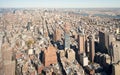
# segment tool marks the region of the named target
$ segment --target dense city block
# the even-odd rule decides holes
[[[101,8],[97,9],[92,8],[90,9],[76,9],[69,8],[64,9],[60,8],[32,8],[1,8],[0,11],[0,75],[120,75],[120,9],[116,8],[117,9],[105,9]]]

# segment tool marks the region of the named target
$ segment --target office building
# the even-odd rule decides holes
[[[80,54],[84,53],[85,51],[85,43],[86,39],[84,34],[79,34],[78,37],[78,50]]]
[[[65,42],[64,46],[65,44],[65,50],[70,49],[70,31],[69,33],[70,27],[70,23],[67,22],[65,25],[65,31],[64,38],[65,36],[64,44]]]
[[[116,64],[113,64],[112,69],[112,75],[120,75],[120,62]]]
[[[0,75],[4,75],[4,65],[2,52],[1,45],[2,47],[3,37],[3,36],[0,32]]]
[[[54,37],[54,41],[56,42],[61,40],[61,32],[60,28],[55,28]]]
[[[112,43],[112,62],[114,63],[118,63],[116,62],[120,61],[120,49],[119,51],[120,47],[120,41],[115,41],[113,42]]]
[[[108,39],[109,37],[109,33],[107,32],[99,31],[99,43],[100,47],[99,48],[101,51],[102,52],[108,53],[109,43]]]
[[[64,44],[65,42],[64,47],[65,45],[65,50],[70,49],[70,34],[69,33],[65,33],[64,38],[65,36]]]
[[[95,51],[95,47],[94,40],[92,35],[90,35],[89,38],[89,45],[90,51],[89,56],[90,54],[89,58],[91,62],[94,62]]]
[[[88,64],[88,58],[85,53],[80,55],[80,59],[79,59],[81,64],[83,65],[81,66],[87,66]]]

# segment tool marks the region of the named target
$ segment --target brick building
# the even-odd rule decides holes
[[[54,34],[54,39],[55,43],[56,41],[60,41],[61,39],[61,30],[58,28],[56,28]]]
[[[45,51],[44,49],[43,59],[43,63],[45,67],[50,65],[53,64],[57,64],[57,60],[56,49],[54,46],[50,45],[49,45]]]

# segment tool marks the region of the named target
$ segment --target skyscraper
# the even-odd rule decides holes
[[[79,34],[78,37],[78,47],[80,54],[84,53],[85,51],[85,39],[86,41],[85,36],[84,34]]]
[[[60,29],[56,27],[55,30],[54,37],[54,41],[60,41],[61,37],[61,30]]]
[[[89,58],[91,62],[94,62],[95,50],[94,40],[92,35],[90,35],[89,38],[89,43],[90,53],[90,57]]]
[[[65,35],[64,33],[65,41],[64,39],[65,46],[65,50],[70,48],[70,31],[69,33],[70,27],[70,23],[67,22],[65,25]]]
[[[4,75],[3,62],[2,52],[1,48],[3,39],[3,36],[0,32],[0,75]]]
[[[111,47],[112,42],[115,41],[116,41],[116,39],[114,35],[113,34],[109,34],[108,41],[109,45],[108,43],[108,53],[111,57],[112,52]]]
[[[113,63],[118,63],[119,60],[120,62],[120,49],[119,51],[120,47],[120,41],[115,41],[113,42],[112,43],[112,56],[113,60],[112,58]]]
[[[108,53],[109,42],[108,38],[109,40],[109,34],[110,33],[106,32],[99,31],[99,41],[100,47],[99,48],[101,51],[102,52]]]
[[[120,26],[118,25],[117,24],[116,35],[116,40],[120,41]]]
[[[30,30],[31,25],[32,27],[32,22],[28,22],[27,26],[27,30]]]
[[[70,37],[69,33],[65,33],[65,50],[70,48]]]

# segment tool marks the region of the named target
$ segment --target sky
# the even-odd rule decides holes
[[[37,7],[42,8],[120,8],[120,0],[0,0],[0,8],[12,8],[10,7],[15,8],[34,8],[36,7],[39,8]]]

